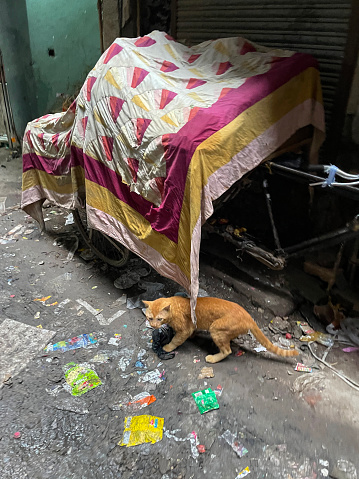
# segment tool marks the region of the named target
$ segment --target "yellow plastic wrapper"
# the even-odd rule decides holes
[[[162,440],[163,433],[164,419],[162,418],[146,415],[141,415],[139,416],[130,416],[125,418],[124,426],[125,426],[122,439],[118,444],[121,446],[125,446],[129,447],[145,443],[154,443]]]

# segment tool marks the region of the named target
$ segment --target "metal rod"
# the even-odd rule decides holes
[[[323,181],[323,177],[318,176],[305,172],[271,162],[268,162],[269,167],[276,170],[285,176],[302,178],[303,180],[318,181]],[[342,185],[333,187],[329,190],[342,195],[346,193],[351,193],[350,197],[355,199],[359,199],[359,188],[343,183]]]
[[[266,202],[269,216],[272,228],[272,231],[275,243],[277,250],[281,252],[282,250],[277,229],[275,225],[272,208],[272,202],[268,187],[268,182],[265,178],[263,181],[263,186],[265,194]]]

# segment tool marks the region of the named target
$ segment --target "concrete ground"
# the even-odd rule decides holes
[[[31,327],[54,332],[53,343],[85,333],[96,333],[98,347],[45,353],[42,347],[29,352],[27,347],[33,335],[16,335],[15,329],[0,353],[11,371],[13,361],[20,361],[22,369],[14,374],[3,373],[0,383],[0,478],[33,479],[110,478],[207,479],[218,478],[233,479],[248,466],[252,478],[319,478],[324,477],[356,479],[359,465],[359,394],[311,356],[297,339],[290,340],[300,352],[299,361],[313,367],[313,373],[294,372],[295,359],[278,358],[267,352],[255,352],[254,347],[260,346],[248,335],[233,343],[233,355],[213,366],[214,378],[198,379],[206,354],[215,352],[215,347],[207,334],[200,334],[179,348],[174,359],[161,362],[151,349],[151,335],[141,309],[127,309],[123,294],[130,298],[143,291],[136,285],[124,291],[114,287],[114,280],[124,272],[94,259],[81,259],[79,250],[70,262],[67,257],[76,229],[74,224],[64,225],[68,212],[54,206],[45,209],[47,232],[41,235],[35,222],[14,205],[20,204],[21,186],[21,158],[7,161],[8,151],[0,147],[0,197],[6,197],[6,212],[0,216],[0,238],[20,223],[25,227],[15,242],[0,245],[0,342],[6,318]],[[244,273],[234,278],[228,273],[219,271],[210,255],[204,254],[201,261],[200,286],[210,295],[238,302],[249,311],[269,338],[280,344],[287,330],[298,336],[296,321],[303,321],[303,314],[319,329],[308,304],[300,311],[288,290],[310,285],[324,292],[323,285],[301,273],[288,279],[285,272],[270,274],[270,286],[249,281]],[[164,418],[164,433],[161,441],[128,447],[118,445],[123,436],[125,416],[142,414]],[[89,363],[103,383],[80,397],[73,397],[63,386],[65,382],[63,367],[70,362]],[[326,360],[358,383],[359,352],[343,353],[341,344],[335,343]],[[191,393],[210,387],[215,390],[219,384],[223,393],[217,396],[219,408],[201,415]],[[130,412],[125,406],[131,398],[146,390],[157,400],[144,409]],[[164,278],[152,270],[145,280],[164,284],[163,295],[170,296],[182,289]],[[228,429],[248,451],[240,458],[222,436]],[[146,372],[156,370],[163,374],[159,384],[143,382]],[[286,317],[285,330],[277,332],[270,323],[277,316]],[[110,362],[96,363],[93,358],[100,353],[107,354]],[[143,266],[133,257],[129,269],[135,270]],[[315,352],[321,356],[326,348],[315,343]],[[117,333],[118,345],[107,344]],[[300,282],[293,287],[293,277],[301,277]],[[197,445],[204,445],[204,452],[198,452]],[[136,366],[138,355],[144,367]],[[51,295],[47,301],[33,301]],[[90,312],[84,304],[94,307]],[[68,243],[62,239],[70,236]]]

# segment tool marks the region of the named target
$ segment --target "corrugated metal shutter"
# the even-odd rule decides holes
[[[283,48],[311,54],[319,60],[326,113],[327,127],[330,122],[330,114],[333,107],[334,99],[339,80],[347,37],[349,19],[351,12],[351,2],[344,0],[339,1],[329,0],[295,0],[291,2],[287,0],[227,0],[223,3],[216,0],[177,0],[177,39],[187,44],[193,45],[206,40],[222,37],[242,36],[254,42],[270,47]]]

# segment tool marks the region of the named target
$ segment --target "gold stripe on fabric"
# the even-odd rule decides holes
[[[322,103],[322,97],[318,70],[312,67],[307,69],[249,108],[227,125],[215,133],[198,146],[191,160],[187,176],[179,226],[178,245],[182,257],[189,257],[191,250],[191,237],[195,226],[198,220],[201,207],[201,200],[202,190],[195,185],[206,185],[210,176],[216,171],[227,163],[237,154],[252,141],[258,137],[298,105],[309,99]]]
[[[77,166],[71,169],[71,175],[61,176],[50,175],[44,171],[35,169],[31,169],[23,173],[22,178],[22,192],[32,187],[37,185],[60,194],[70,194],[80,189],[84,182],[84,171],[81,166]]]
[[[105,188],[91,181],[86,179],[86,201],[88,205],[111,216],[121,223],[133,234],[140,240],[160,253],[166,261],[178,265],[188,279],[190,276],[190,270],[189,263],[186,268],[181,262],[178,262],[178,248],[176,243],[169,239],[164,235],[152,229],[151,224],[139,213],[127,204],[118,199],[115,195]]]

